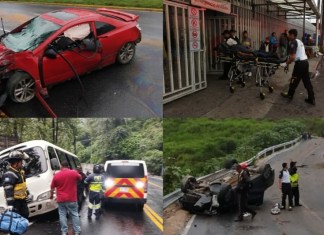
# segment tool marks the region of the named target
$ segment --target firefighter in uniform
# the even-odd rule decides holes
[[[98,220],[101,214],[102,214],[101,205],[103,186],[104,182],[104,177],[101,173],[102,169],[101,165],[97,164],[93,166],[93,174],[91,174],[84,180],[85,184],[89,185],[89,193],[88,214],[88,218],[90,221],[93,211],[93,209],[97,220]]]
[[[10,165],[6,173],[5,172],[2,179],[4,190],[5,196],[9,210],[11,209],[25,218],[28,219],[29,213],[27,202],[27,189],[25,175],[23,169],[22,171],[23,165],[22,161],[29,158],[27,154],[19,150],[14,150],[9,154],[8,161]]]
[[[305,50],[304,45],[297,37],[297,29],[292,29],[287,33],[289,33],[288,37],[290,42],[288,48],[290,57],[286,62],[281,64],[282,67],[286,67],[289,63],[296,62],[293,70],[292,77],[290,83],[288,92],[281,93],[282,96],[291,100],[292,100],[296,89],[298,86],[301,79],[308,93],[308,98],[305,99],[305,102],[310,104],[315,105],[315,98],[312,84],[311,83],[309,73],[309,65],[307,56]]]
[[[241,163],[236,166],[236,171],[239,173],[238,176],[237,194],[238,198],[239,214],[237,218],[233,221],[238,222],[243,220],[243,215],[246,211],[247,212],[252,214],[252,219],[254,218],[257,213],[255,211],[248,207],[247,203],[248,199],[248,194],[250,182],[250,175],[247,169],[247,164],[245,163]]]

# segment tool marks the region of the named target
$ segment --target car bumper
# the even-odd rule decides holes
[[[117,203],[132,204],[144,204],[148,201],[147,200],[146,198],[108,198],[106,197],[104,198],[105,202]]]
[[[33,203],[28,203],[29,213],[29,217],[31,217],[42,214],[52,211],[58,208],[58,206],[56,202],[54,200],[48,199],[48,200],[32,202]]]

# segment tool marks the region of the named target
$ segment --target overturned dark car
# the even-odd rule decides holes
[[[225,169],[210,175],[203,180],[198,180],[192,176],[186,176],[182,179],[181,186],[181,190],[184,194],[179,200],[183,208],[191,213],[211,215],[223,213],[223,212],[235,209],[237,206],[237,191],[236,189],[238,181],[238,174],[234,167],[228,167],[231,169]],[[250,187],[248,195],[248,204],[253,205],[262,205],[265,190],[273,185],[275,175],[274,171],[268,163],[259,167],[253,166],[248,166],[247,169],[250,174]]]

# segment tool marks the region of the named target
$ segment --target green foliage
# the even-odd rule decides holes
[[[129,118],[119,119],[106,119],[102,118],[94,119],[46,119],[42,118],[34,119],[2,119],[0,122],[0,130],[2,135],[18,137],[20,142],[38,139],[46,140],[76,154],[80,157],[81,162],[88,163],[103,163],[109,159],[130,159],[147,160],[148,170],[150,173],[160,175],[162,167],[162,154],[163,138],[162,123],[161,119],[133,119]]]

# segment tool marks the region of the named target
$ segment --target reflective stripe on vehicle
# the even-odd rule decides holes
[[[115,185],[111,187],[106,189],[105,195],[106,197],[115,198],[144,198],[145,188],[146,188],[147,180],[146,178],[116,178],[114,179],[113,180],[115,184]],[[140,188],[136,187],[136,186],[138,182],[142,182],[144,186]]]

